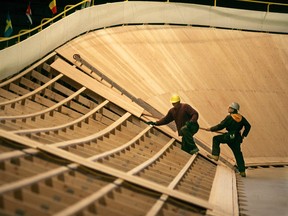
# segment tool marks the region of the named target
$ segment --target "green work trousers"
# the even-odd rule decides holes
[[[213,137],[212,155],[219,156],[220,154],[220,144],[226,144],[229,146],[233,153],[236,160],[237,165],[239,170],[239,172],[245,172],[245,163],[241,149],[241,145],[242,139],[238,134],[234,141],[229,141],[227,142],[225,135],[218,135]]]
[[[191,127],[189,128],[186,126],[183,127],[180,132],[180,135],[182,135],[182,142],[181,149],[186,152],[190,153],[192,151],[190,150],[198,149],[195,143],[193,136],[198,132],[199,128],[199,124],[197,123],[193,123]]]

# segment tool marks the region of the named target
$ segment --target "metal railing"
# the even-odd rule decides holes
[[[284,6],[288,7],[288,3],[284,4],[286,3],[269,2],[265,1],[249,0],[238,0],[236,1],[247,2],[257,4],[263,4],[267,5],[267,9],[266,11],[267,13],[270,12],[270,7],[271,5]],[[215,0],[216,3],[217,0]]]
[[[25,39],[30,37],[31,35],[36,34],[44,29],[42,27],[46,27],[59,19],[64,18],[68,12],[76,8],[81,5],[83,6],[81,7],[85,6],[86,3],[90,2],[90,6],[94,6],[94,0],[88,1],[90,0],[84,0],[74,5],[69,5],[65,6],[64,11],[51,18],[43,18],[40,25],[32,29],[26,29],[20,30],[18,34],[10,37],[0,37],[0,50],[2,46],[3,47],[5,48],[11,46],[12,44],[9,45],[9,42],[13,42],[17,43],[21,42],[21,37],[25,37]],[[267,5],[267,9],[266,12],[269,13],[270,11],[270,6],[272,5],[288,7],[288,2],[287,4],[283,3],[271,2],[267,1],[249,0],[237,0],[235,1],[244,2],[248,2],[252,4],[262,4]],[[222,1],[220,0],[214,0],[214,7],[218,7],[217,2]],[[168,0],[167,0],[166,2],[173,2]],[[2,44],[6,42],[6,45],[2,45]],[[130,0],[123,0],[128,2]]]
[[[81,5],[81,6],[85,6],[87,4],[85,3],[91,2],[88,0],[84,0],[74,5],[69,5],[65,6],[64,11],[51,18],[43,18],[40,25],[35,27],[31,29],[24,29],[20,30],[18,34],[10,37],[0,37],[0,44],[2,44],[6,42],[6,46],[0,46],[1,47],[8,47],[9,45],[9,41],[13,41],[13,42],[17,43],[21,42],[21,37],[25,37],[25,39],[29,37],[34,34],[36,34],[41,31],[46,27],[52,24],[53,22],[63,18],[66,16],[67,12],[71,11]],[[94,5],[94,0],[92,0],[90,5]]]

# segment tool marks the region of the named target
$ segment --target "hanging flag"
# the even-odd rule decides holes
[[[29,3],[26,11],[26,15],[29,21],[30,25],[32,25],[33,21],[32,23],[32,18],[31,17],[32,13],[30,5],[30,1]]]
[[[12,35],[13,30],[12,23],[9,12],[8,12],[6,20],[6,25],[4,33],[4,37],[10,37],[11,33]]]
[[[49,5],[49,7],[54,15],[55,14],[57,13],[56,0],[52,0]]]

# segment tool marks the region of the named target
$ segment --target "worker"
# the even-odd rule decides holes
[[[233,153],[241,176],[246,177],[245,167],[245,163],[241,149],[241,144],[245,136],[246,138],[250,130],[251,126],[245,117],[238,113],[240,107],[238,103],[234,102],[229,105],[228,110],[229,115],[223,120],[218,124],[212,127],[203,130],[214,132],[219,131],[225,128],[227,132],[220,135],[217,135],[213,137],[212,155],[206,155],[211,159],[218,161],[220,153],[220,143],[228,144]],[[244,132],[241,135],[241,131],[244,126]]]
[[[198,118],[198,112],[188,104],[184,103],[181,103],[180,96],[176,94],[173,94],[170,100],[173,106],[163,118],[155,122],[151,121],[146,124],[159,126],[168,124],[174,120],[175,121],[179,137],[180,136],[182,136],[182,140],[181,149],[188,153],[192,155],[197,153],[199,150],[195,143],[193,136],[197,133],[199,129]]]

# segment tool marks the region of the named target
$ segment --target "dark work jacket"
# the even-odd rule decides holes
[[[167,114],[163,118],[156,122],[156,125],[164,125],[169,123],[173,121],[174,120],[175,121],[178,132],[179,133],[181,128],[184,126],[186,122],[194,122],[196,123],[198,119],[198,112],[188,104],[182,103],[180,103],[180,105],[177,109],[174,107],[169,110]]]
[[[236,133],[241,135],[240,132],[244,126],[244,132],[243,130],[242,136],[248,137],[247,136],[251,127],[250,123],[248,122],[246,118],[238,113],[234,113],[227,116],[226,117],[226,118],[217,125],[214,126],[209,129],[212,131],[218,131],[224,129],[224,128],[229,132],[235,131]]]

